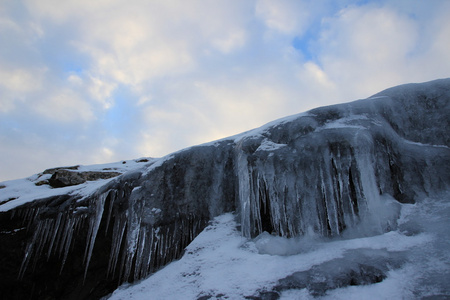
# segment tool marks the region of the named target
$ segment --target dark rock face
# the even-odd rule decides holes
[[[310,112],[268,124],[259,129],[234,137],[184,150],[145,165],[142,169],[119,176],[90,195],[72,194],[41,199],[0,214],[1,260],[0,288],[7,299],[96,299],[111,292],[121,283],[140,279],[180,256],[185,248],[206,225],[211,218],[226,212],[235,211],[239,215],[243,236],[252,237],[265,231],[288,237],[301,235],[311,230],[323,236],[337,236],[358,228],[363,236],[395,229],[399,203],[412,203],[422,196],[448,189],[450,181],[450,120],[450,79],[421,84],[402,86],[384,91],[370,99],[315,109]],[[342,284],[381,280],[384,275],[372,267],[359,263],[345,271]],[[77,184],[93,175],[65,169],[52,170],[55,186]],[[298,273],[290,279],[311,275]],[[319,294],[330,287],[316,288]]]

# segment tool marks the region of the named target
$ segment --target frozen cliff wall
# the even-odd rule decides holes
[[[449,124],[449,80],[444,80],[422,85],[408,85],[386,90],[369,99],[345,104],[315,109],[288,122],[267,127],[256,135],[249,135],[239,140],[236,146],[241,208],[243,233],[248,236],[258,235],[261,231],[274,231],[283,236],[300,235],[311,229],[325,236],[339,235],[345,229],[370,219],[369,230],[380,232],[395,226],[395,216],[381,214],[381,210],[395,214],[395,207],[386,207],[388,198],[392,197],[399,202],[414,202],[418,196],[447,188],[449,181],[449,133],[446,128]]]
[[[140,279],[182,255],[183,250],[204,227],[211,218],[226,212],[234,211],[239,215],[242,234],[247,237],[253,237],[265,231],[283,236],[298,236],[312,231],[323,236],[350,235],[372,235],[395,229],[399,203],[412,203],[424,195],[448,190],[450,182],[450,79],[445,79],[421,84],[411,84],[388,89],[370,98],[349,103],[320,108],[272,122],[262,127],[233,137],[183,150],[158,160],[143,162],[141,166],[96,186],[82,183],[78,189],[52,188],[40,183],[38,197],[20,194],[13,195],[8,182],[0,184],[1,263],[3,267],[0,275],[1,289],[8,298],[35,298],[95,299],[107,294],[122,282]],[[44,188],[50,193],[45,197]],[[35,200],[26,203],[23,199]]]

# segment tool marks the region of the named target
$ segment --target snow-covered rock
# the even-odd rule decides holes
[[[186,248],[214,217],[234,212],[242,239],[247,240],[259,236],[258,247],[264,240],[264,231],[283,239],[316,236],[322,239],[345,238],[361,239],[399,231],[399,220],[404,205],[416,203],[425,198],[437,197],[449,189],[450,179],[450,78],[421,84],[410,84],[389,89],[365,100],[314,109],[308,112],[278,120],[239,135],[186,149],[159,159],[139,160],[106,166],[82,167],[70,172],[118,172],[123,174],[113,178],[82,182],[62,188],[52,188],[45,184],[36,184],[56,174],[39,174],[23,180],[0,183],[1,262],[3,267],[0,276],[2,289],[9,298],[98,298],[109,293],[121,283],[140,280],[181,256]],[[308,270],[295,268],[286,273],[281,273],[241,296],[261,297],[262,292],[288,294],[281,280],[293,276],[308,278],[328,267],[327,263]],[[360,259],[345,271],[352,276],[372,270],[375,278],[384,279],[387,271],[367,264]],[[313,295],[325,293],[332,288],[327,287],[321,290],[309,289]],[[197,297],[220,295],[195,290]]]

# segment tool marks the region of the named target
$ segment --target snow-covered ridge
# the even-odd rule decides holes
[[[87,181],[82,184],[58,188],[53,188],[47,184],[40,184],[51,178],[51,173],[52,169],[47,169],[51,172],[42,172],[23,179],[5,181],[0,183],[0,211],[7,211],[31,201],[61,195],[77,195],[84,197],[91,195],[103,185],[115,179],[114,178],[106,179],[101,179],[94,181]],[[134,171],[141,168],[146,165],[155,161],[155,158],[140,158],[133,160],[126,160],[113,163],[89,165],[81,165],[65,167],[59,167],[53,169],[71,170],[75,172],[109,172],[113,171],[122,174],[129,171]]]

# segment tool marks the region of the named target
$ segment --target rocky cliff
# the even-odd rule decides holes
[[[184,249],[206,226],[211,219],[226,212],[236,212],[243,237],[252,238],[264,232],[286,237],[301,236],[310,231],[325,237],[352,235],[366,236],[396,229],[400,203],[413,203],[426,195],[432,195],[450,189],[450,78],[421,84],[409,84],[388,89],[364,100],[314,109],[305,113],[284,118],[239,135],[186,149],[159,159],[140,160],[131,170],[101,170],[99,175],[93,171],[59,168],[27,179],[34,188],[18,191],[10,181],[0,184],[0,253],[1,261],[0,282],[3,299],[97,299],[113,291],[119,284],[141,279],[182,255]]]

